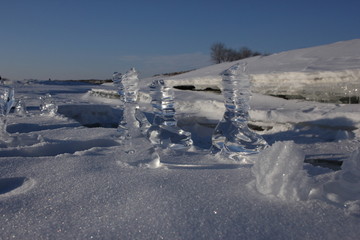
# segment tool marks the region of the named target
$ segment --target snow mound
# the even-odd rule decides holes
[[[312,185],[311,180],[303,169],[303,164],[305,157],[303,152],[291,141],[285,142],[277,142],[269,148],[261,152],[257,160],[252,168],[252,171],[256,178],[255,183],[256,190],[265,195],[274,196],[284,200],[307,200]]]

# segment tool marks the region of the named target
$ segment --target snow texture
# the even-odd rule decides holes
[[[211,136],[225,110],[222,95],[214,92],[174,90],[174,107],[178,127],[190,133],[194,146],[187,151],[178,152],[167,149],[155,149],[148,139],[140,134],[130,140],[136,151],[131,154],[125,152],[117,133],[117,127],[124,114],[116,87],[111,83],[99,85],[64,81],[46,81],[36,80],[5,82],[14,88],[16,100],[22,99],[26,102],[20,106],[20,111],[11,110],[7,116],[6,141],[1,138],[0,151],[0,239],[244,239],[358,239],[360,234],[359,151],[360,105],[298,100],[287,100],[263,94],[272,91],[282,92],[274,88],[280,83],[294,94],[301,93],[305,82],[308,90],[315,84],[314,77],[322,76],[321,82],[355,84],[359,79],[360,39],[305,49],[300,49],[247,60],[253,83],[264,83],[250,101],[249,126],[272,146],[254,157],[254,164],[244,164],[225,158],[210,155]],[[167,86],[194,85],[198,89],[214,88],[221,89],[221,73],[238,62],[218,64],[169,78],[163,79]],[[154,116],[149,85],[158,78],[139,79],[138,109],[150,121]],[[42,114],[40,97],[51,95],[51,103],[58,107],[56,114]],[[325,96],[329,89],[320,87],[321,93],[314,95]]]
[[[277,142],[270,148],[261,152],[254,164],[252,171],[256,178],[256,188],[260,193],[277,197],[284,200],[307,200],[312,186],[311,180],[303,168],[305,157],[304,153],[292,142]]]

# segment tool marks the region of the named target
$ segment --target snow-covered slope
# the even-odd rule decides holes
[[[259,56],[229,63],[224,63],[200,69],[167,79],[168,84],[173,85],[193,85],[200,89],[208,87],[214,87],[221,88],[221,72],[238,62],[246,61],[248,64],[248,71],[251,75],[253,79],[253,91],[264,94],[275,95],[285,95],[305,98],[310,100],[329,101],[338,101],[342,98],[351,96],[358,97],[360,90],[360,39],[355,39],[321,46],[288,51],[266,56]]]

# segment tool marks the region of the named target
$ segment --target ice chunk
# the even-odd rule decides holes
[[[27,113],[26,104],[24,99],[23,98],[19,98],[15,105],[15,113],[19,116],[25,116]]]
[[[58,107],[55,103],[54,99],[52,98],[51,94],[48,93],[44,96],[39,97],[40,101],[41,101],[40,106],[41,115],[55,116],[57,113]]]
[[[286,142],[277,142],[269,148],[260,153],[252,168],[252,171],[256,178],[255,183],[256,188],[260,193],[277,197],[284,200],[307,200],[312,186],[312,182],[303,169],[303,164],[305,157],[303,152],[291,141]]]

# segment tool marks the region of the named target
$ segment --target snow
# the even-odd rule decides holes
[[[360,160],[359,147],[360,105],[284,99],[266,95],[262,91],[277,85],[272,76],[284,76],[276,80],[284,86],[289,82],[302,80],[308,86],[314,83],[313,78],[323,73],[323,82],[353,83],[359,80],[360,40],[352,40],[312,48],[295,50],[263,57],[255,57],[247,60],[254,86],[259,79],[267,83],[254,93],[250,105],[250,122],[271,146],[253,158],[253,164],[245,164],[210,154],[211,134],[224,112],[223,96],[213,92],[175,90],[175,104],[178,126],[192,133],[194,147],[185,152],[159,149],[155,151],[150,142],[143,137],[133,138],[134,153],[126,153],[120,142],[116,128],[122,116],[120,103],[116,93],[116,87],[111,84],[98,85],[80,84],[57,81],[15,81],[11,83],[15,90],[15,99],[23,99],[28,111],[22,114],[10,113],[7,118],[9,139],[0,143],[0,239],[357,239],[360,233]],[[219,64],[172,77],[163,79],[169,85],[193,85],[199,88],[214,87],[221,88],[219,73],[236,63]],[[148,86],[155,78],[140,79],[140,108],[148,118],[153,116]],[[41,114],[39,97],[49,94],[58,107],[57,114]],[[303,85],[296,84],[289,87],[293,94],[301,91]],[[354,78],[344,78],[343,73],[352,73]],[[320,88],[323,95],[330,88]]]
[[[348,41],[340,42],[327,45],[283,52],[266,56],[258,56],[247,59],[248,67],[248,71],[251,75],[253,79],[253,91],[262,94],[300,96],[310,100],[337,101],[343,97],[354,96],[358,97],[360,93],[360,84],[358,80],[360,77],[360,39],[356,39]],[[180,79],[186,85],[195,85],[196,88],[201,89],[209,86],[214,87],[221,88],[221,78],[220,74],[222,70],[231,67],[234,63],[224,63],[190,72],[170,78],[168,82],[171,85],[177,85]],[[325,87],[329,91],[323,91]]]
[[[260,193],[277,197],[284,200],[307,200],[312,186],[311,180],[303,169],[303,165],[305,158],[304,154],[293,142],[289,141],[290,142],[277,142],[267,149],[260,153],[258,158],[252,167],[252,171],[256,178],[255,183],[256,188]]]
[[[346,209],[346,213],[358,216],[360,216],[360,153],[358,148],[357,150],[353,152],[349,158],[345,160],[342,165],[341,170],[336,173],[332,178],[332,180],[328,181],[323,185],[319,185],[321,189],[315,189],[319,192],[322,192],[323,197],[327,200],[335,204],[344,206]]]

